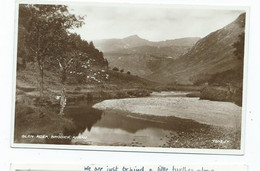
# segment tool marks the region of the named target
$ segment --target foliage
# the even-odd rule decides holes
[[[115,67],[111,70],[115,71],[119,71],[120,70],[116,67]]]
[[[83,22],[83,17],[76,17],[75,15],[69,14],[67,7],[62,5],[20,5],[19,17],[19,35],[25,39],[24,44],[30,53],[32,57],[29,59],[34,60],[38,63],[40,67],[44,64],[47,59],[47,57],[51,57],[61,53],[64,49],[64,41],[66,41],[66,37],[69,30],[73,28],[82,26]],[[20,49],[18,47],[18,55]],[[20,28],[24,28],[24,31]]]
[[[25,64],[28,62],[35,62],[38,64],[41,78],[41,95],[43,92],[43,82],[44,70],[48,69],[49,71],[56,72],[60,71],[60,80],[63,85],[69,77],[68,75],[75,77],[78,82],[84,82],[87,72],[86,70],[93,66],[107,67],[109,62],[103,57],[103,53],[96,49],[92,41],[89,43],[81,38],[77,33],[71,33],[72,29],[80,27],[84,24],[84,17],[74,15],[69,13],[67,6],[61,5],[30,5],[26,4],[19,6],[19,19],[18,42],[18,63]]]
[[[89,45],[91,48],[95,48],[95,47],[92,41],[91,41]]]
[[[66,47],[66,42],[68,31],[73,28],[82,26],[83,22],[83,17],[77,17],[74,15],[69,13],[67,6],[61,5],[33,5],[20,5],[19,16],[19,25],[18,40],[20,40],[18,47],[18,54],[24,61],[28,60],[37,62],[40,71],[41,81],[41,97],[43,93],[43,81],[45,65],[49,63],[51,58],[55,58],[58,56],[62,56]],[[31,57],[24,57],[29,56]]]

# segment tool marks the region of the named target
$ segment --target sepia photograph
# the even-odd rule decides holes
[[[245,124],[244,126],[247,62],[248,8],[244,7],[161,4],[107,3],[74,2],[66,3],[32,3],[17,3],[17,14],[15,60],[15,68],[13,109],[13,147],[57,148],[132,151],[185,152],[232,153],[243,154]]]

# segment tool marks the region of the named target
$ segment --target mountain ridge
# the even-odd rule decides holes
[[[128,42],[128,46],[117,48],[119,46],[113,46],[111,51],[111,45],[109,51],[104,51],[104,57],[108,60],[110,69],[116,67],[132,73],[132,74],[140,76],[144,78],[148,75],[152,74],[154,72],[159,68],[164,66],[171,61],[176,59],[180,56],[186,53],[199,38],[186,38],[174,40],[170,40],[158,42],[151,42],[141,39],[136,36],[129,36],[122,41],[131,39],[132,40]],[[137,44],[135,40],[132,44],[133,39],[140,39]]]
[[[209,34],[203,38],[198,41],[187,53],[175,61],[168,63],[164,68],[160,68],[157,72],[150,75],[149,76],[151,80],[167,83],[171,83],[175,82],[181,84],[193,84],[192,78],[196,77],[200,74],[214,74],[224,72],[228,70],[233,69],[240,67],[240,61],[236,59],[234,52],[235,48],[233,46],[238,40],[240,35],[244,33],[245,18],[245,14],[243,13],[235,20],[229,24],[222,28],[216,31]]]
[[[140,46],[150,46],[159,47],[178,46],[190,46],[192,45],[200,39],[199,37],[189,37],[174,39],[170,39],[162,41],[150,41],[146,39],[144,39],[135,34],[136,35],[131,35],[127,37],[120,39],[121,38],[105,39],[95,40],[93,41],[96,47],[100,50],[106,53],[107,52],[111,52],[129,48],[132,48]]]

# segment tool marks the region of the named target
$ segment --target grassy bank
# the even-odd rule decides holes
[[[44,100],[39,101],[37,96],[22,94],[20,93],[17,98],[15,109],[15,123],[14,142],[19,143],[46,143],[47,139],[43,138],[36,138],[42,135],[47,136],[58,135],[62,135],[69,130],[73,132],[75,129],[73,121],[67,118],[57,115],[59,112],[59,106],[57,103],[53,103],[50,99],[48,100],[46,96]]]
[[[242,106],[242,89],[237,87],[229,86],[205,86],[200,92],[200,99],[212,100],[215,101],[223,101],[232,102],[240,106]]]

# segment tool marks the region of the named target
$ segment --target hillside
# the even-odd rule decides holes
[[[95,66],[91,68],[91,72],[87,72],[87,76],[85,78],[81,77],[75,77],[73,73],[68,76],[65,86],[68,92],[70,92],[87,90],[88,92],[103,91],[109,90],[110,91],[114,91],[126,89],[133,89],[137,88],[139,89],[146,88],[150,88],[159,84],[139,77],[128,73],[122,73],[118,71],[114,71],[105,69],[97,69]],[[39,73],[35,72],[38,68],[38,65],[32,64],[27,64],[26,68],[17,72],[17,76],[16,83],[19,90],[27,89],[28,87],[36,91],[35,93],[38,94],[40,89],[39,83],[41,79],[39,76]],[[55,73],[51,70],[46,70],[44,73],[44,91],[50,91],[48,92],[58,93],[55,95],[60,95],[60,90],[62,86],[61,80],[59,71]]]
[[[157,42],[152,42],[141,38],[136,35],[122,39],[112,39],[94,42],[97,48],[104,51],[104,57],[108,60],[110,69],[116,67],[120,69],[124,69],[125,71],[129,71],[133,74],[146,78],[146,76],[151,74],[155,72],[159,68],[163,67],[170,62],[175,60],[180,56],[186,53],[200,38],[185,38],[181,39],[169,40]]]
[[[181,57],[176,60],[171,62],[165,66],[161,68],[154,73],[149,76],[150,79],[155,81],[167,83],[171,83],[176,82],[180,84],[193,84],[197,80],[203,77],[210,77],[216,74],[220,75],[225,72],[230,71],[241,72],[242,68],[241,64],[241,60],[238,60],[234,52],[235,51],[234,44],[239,41],[239,36],[244,34],[245,14],[241,14],[237,19],[223,28],[211,33],[205,37],[201,39],[192,47],[190,51]],[[239,82],[240,80],[236,80]],[[232,75],[229,76],[232,77]]]

